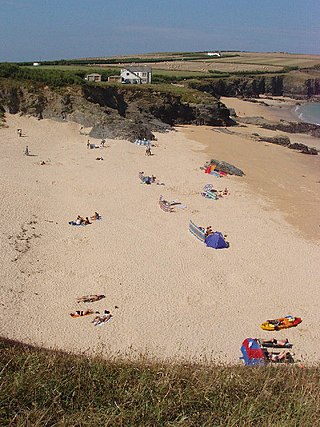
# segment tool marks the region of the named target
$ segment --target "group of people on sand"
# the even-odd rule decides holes
[[[143,181],[143,183],[147,184],[151,184],[156,182],[156,177],[154,175],[148,176],[144,176],[144,172],[143,171],[138,173],[140,174],[138,175],[141,181]]]
[[[89,138],[87,141],[86,147],[87,145],[87,149],[96,148],[104,148],[105,146],[106,141],[105,139],[101,140],[100,145],[98,146],[94,144],[91,144]]]
[[[274,363],[289,362],[289,363],[293,361],[292,355],[289,351],[285,350],[281,351],[280,353],[270,352],[266,350],[264,352],[266,358],[269,362]]]
[[[91,323],[93,323],[95,327],[96,326],[102,325],[105,323],[109,322],[113,317],[109,310],[105,309],[102,314],[100,311],[95,311],[91,308],[81,310],[77,310],[69,314],[73,318],[77,318],[87,316],[94,314],[97,314],[94,318]],[[105,298],[105,295],[99,294],[94,294],[92,295],[86,295],[78,298],[76,302],[80,303],[95,302]],[[114,307],[117,308],[117,306]]]
[[[91,221],[99,220],[101,219],[101,215],[97,212],[95,212],[94,215],[89,218],[90,217],[85,217],[85,218],[79,215],[77,217],[75,221],[72,221],[68,224],[75,225],[89,225],[93,223]]]

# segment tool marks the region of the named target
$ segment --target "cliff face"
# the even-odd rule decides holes
[[[182,102],[181,97],[173,93],[142,88],[138,86],[123,87],[119,86],[96,86],[72,87],[54,90],[40,85],[26,85],[15,83],[9,85],[5,82],[0,85],[0,105],[4,110],[14,114],[19,113],[31,115],[40,118],[49,118],[57,120],[69,120],[77,122],[86,127],[92,127],[91,136],[101,138],[117,138],[133,140],[139,137],[153,138],[152,131],[163,131],[175,124],[190,124],[194,123],[212,125],[225,125],[233,123],[229,116],[229,110],[220,102],[213,97],[206,98],[207,102],[197,104]]]
[[[279,75],[275,76],[261,76],[249,77],[218,79],[219,80],[214,79],[199,83],[193,84],[193,87],[198,90],[205,91],[215,96],[248,97],[256,97],[262,94],[269,94],[273,96],[288,96],[300,98],[311,98],[309,97],[320,95],[320,78],[300,79],[293,78],[292,75]]]

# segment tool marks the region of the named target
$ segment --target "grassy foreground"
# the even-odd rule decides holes
[[[310,426],[318,426],[320,417],[320,368],[305,368],[280,366],[267,368],[249,368],[241,367],[166,364],[142,362],[107,361],[32,348],[1,339],[0,344],[0,426],[192,426]]]

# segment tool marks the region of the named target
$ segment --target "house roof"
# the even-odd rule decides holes
[[[137,72],[150,72],[152,71],[151,67],[143,66],[129,66],[131,67],[126,67],[125,69],[134,73]]]
[[[93,73],[89,74],[86,75],[88,76],[100,76],[101,78],[101,74]]]

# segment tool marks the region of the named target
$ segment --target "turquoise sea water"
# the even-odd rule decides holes
[[[297,105],[295,112],[302,121],[315,124],[320,125],[320,102],[315,102],[313,103],[306,104],[298,106]]]

